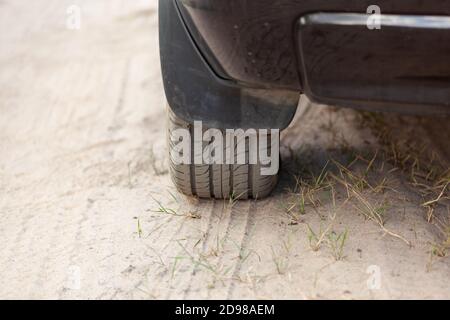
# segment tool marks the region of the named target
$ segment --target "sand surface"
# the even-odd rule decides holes
[[[165,102],[160,75],[158,45],[157,1],[0,1],[0,298],[123,299],[190,299],[255,298],[260,299],[450,298],[450,259],[432,251],[446,241],[449,219],[448,188],[443,194],[430,219],[423,204],[440,194],[413,183],[407,166],[384,156],[377,128],[370,130],[358,112],[316,105],[303,98],[296,119],[283,136],[283,169],[280,183],[272,197],[261,201],[224,202],[189,199],[176,193],[167,173],[165,138]],[[383,122],[394,130],[396,141],[421,140],[431,154],[438,155],[445,169],[450,159],[449,118],[425,118],[386,115]],[[375,154],[368,179],[372,185],[354,193],[333,177],[351,181],[330,159],[351,165],[352,171],[367,167]],[[324,167],[333,188],[314,190],[312,198],[301,204],[302,192],[307,192]],[[67,10],[73,3],[81,8],[81,30],[71,30],[66,27]],[[364,213],[368,206],[383,215],[383,227]],[[356,164],[346,161],[347,154],[362,155]],[[301,176],[305,181],[297,183],[293,176]]]

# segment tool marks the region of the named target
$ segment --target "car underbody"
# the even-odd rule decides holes
[[[408,113],[450,113],[450,3],[434,0],[378,1],[380,28],[368,28],[370,1],[281,0],[275,2],[271,0],[165,0],[160,3],[160,33],[162,66],[166,95],[171,107],[177,115],[188,121],[201,120],[209,126],[220,128],[285,128],[290,122],[296,110],[300,92],[317,102],[378,111],[398,111]]]

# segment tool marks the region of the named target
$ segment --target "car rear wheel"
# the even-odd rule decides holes
[[[168,106],[168,142],[170,169],[170,175],[176,187],[181,193],[202,198],[231,199],[260,199],[268,196],[277,184],[278,176],[278,171],[273,175],[261,175],[261,164],[238,164],[234,165],[224,164],[200,165],[194,164],[179,164],[172,158],[172,152],[179,141],[171,134],[178,129],[185,129],[190,131],[192,137],[193,131],[193,124],[186,122],[175,115],[172,110]],[[194,154],[193,141],[191,138],[191,153]],[[246,143],[245,151],[248,156],[248,144]],[[270,154],[270,142],[268,146]],[[250,157],[246,156],[247,161]]]

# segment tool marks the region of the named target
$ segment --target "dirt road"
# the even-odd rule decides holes
[[[277,298],[300,299],[329,298],[450,298],[450,261],[446,254],[450,245],[448,187],[444,179],[450,156],[449,118],[388,117],[364,116],[358,112],[314,105],[303,98],[296,120],[283,136],[283,168],[281,183],[270,200],[233,202],[191,200],[176,193],[167,174],[165,142],[165,108],[159,67],[156,1],[65,1],[0,1],[0,298],[94,298],[98,299],[233,298]],[[426,147],[409,158],[394,147],[418,139]],[[73,12],[72,4],[81,10],[80,30],[67,28],[67,20]],[[421,176],[429,185],[415,178],[427,167],[429,175]],[[384,134],[386,127],[393,130],[395,140]],[[433,159],[421,160],[424,154],[431,154]]]

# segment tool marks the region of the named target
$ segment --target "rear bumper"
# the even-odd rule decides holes
[[[450,17],[436,16],[383,15],[378,18],[379,29],[370,30],[367,26],[367,14],[318,13],[304,16],[299,20],[296,33],[302,73],[303,91],[314,100],[339,105],[389,110],[401,110],[405,112],[420,112],[443,113],[450,112]]]
[[[369,30],[363,21],[371,1],[357,0],[306,0],[302,1],[278,0],[275,8],[273,0],[177,0],[190,32],[212,68],[220,78],[236,82],[241,86],[295,90],[304,92],[315,101],[354,107],[362,107],[385,110],[449,112],[450,64],[450,31],[444,23],[450,14],[450,3],[437,0],[407,0],[401,1],[381,0],[377,2],[384,17],[401,17],[400,25],[382,25],[382,30]],[[343,24],[337,19],[347,12],[359,17],[359,23]],[[419,21],[428,16],[440,16],[435,25],[421,26]],[[317,19],[328,15],[328,21]]]

